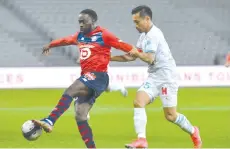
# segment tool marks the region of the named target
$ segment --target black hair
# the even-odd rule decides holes
[[[80,13],[80,14],[84,13],[82,14],[88,14],[93,20],[95,23],[98,19],[97,13],[93,10],[91,9],[84,9],[86,10],[82,10]]]
[[[144,5],[141,5],[132,9],[132,15],[140,12],[140,17],[142,17],[149,16],[151,19],[152,21],[152,11],[148,6]]]

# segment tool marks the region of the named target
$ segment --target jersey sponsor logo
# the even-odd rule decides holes
[[[149,40],[147,40],[146,45],[151,45],[151,41]]]
[[[80,59],[83,60],[87,59],[91,56],[91,52],[90,48],[84,48],[80,49]]]
[[[93,45],[84,44],[86,45],[81,45],[79,46],[80,52],[80,60],[84,60],[89,58],[91,55],[91,48],[95,48],[94,47]]]

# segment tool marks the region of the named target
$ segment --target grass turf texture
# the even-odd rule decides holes
[[[73,104],[71,107],[56,123],[53,133],[49,134],[43,133],[41,137],[36,141],[30,142],[24,139],[21,133],[21,126],[26,120],[33,119],[40,119],[47,115],[53,109],[57,102],[63,91],[62,89],[30,89],[26,90],[0,90],[0,116],[1,120],[0,135],[0,148],[30,148],[34,147],[39,148],[80,148],[85,147],[83,142],[79,134],[74,118]],[[183,88],[179,90],[178,111],[186,115],[189,120],[195,125],[200,126],[203,142],[203,147],[208,148],[230,148],[230,88]],[[133,125],[133,117],[132,100],[135,96],[136,89],[129,89],[129,95],[127,98],[123,98],[119,92],[111,93],[105,93],[99,98],[90,114],[91,118],[89,122],[92,127],[96,144],[98,148],[123,148],[125,143],[129,143],[136,138]],[[192,148],[192,143],[188,135],[175,125],[170,123],[165,120],[161,106],[161,102],[158,98],[153,104],[147,106],[148,121],[147,128],[147,136],[149,143],[149,147],[154,148],[169,148],[173,147],[178,148]]]

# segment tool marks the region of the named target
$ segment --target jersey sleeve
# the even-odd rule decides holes
[[[63,46],[72,45],[77,45],[78,41],[77,43],[77,39],[78,33],[77,33],[73,35],[72,35],[62,38],[51,41],[50,45],[49,43],[50,48],[55,47]]]
[[[129,44],[124,42],[111,33],[107,31],[104,31],[102,37],[106,46],[113,47],[117,49],[119,49],[125,52],[128,52],[132,50],[132,45]]]
[[[156,52],[158,45],[159,41],[158,43],[158,38],[155,36],[151,37],[148,37],[148,38],[145,45],[144,52],[147,53],[156,53]]]

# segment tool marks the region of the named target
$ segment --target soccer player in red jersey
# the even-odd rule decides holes
[[[81,75],[73,84],[68,87],[60,99],[58,103],[54,109],[47,118],[40,120],[33,120],[35,124],[40,126],[47,132],[51,132],[56,121],[69,107],[74,98],[78,98],[75,102],[76,120],[80,133],[85,144],[87,148],[96,148],[96,146],[93,138],[93,134],[87,120],[87,115],[94,103],[97,97],[98,97],[107,89],[109,82],[109,77],[107,73],[107,68],[110,61],[110,53],[111,47],[121,50],[128,53],[136,48],[128,44],[123,42],[118,38],[107,30],[101,27],[96,25],[97,20],[97,16],[96,12],[90,9],[86,9],[81,11],[78,19],[80,26],[80,31],[71,36],[52,41],[51,43],[43,48],[43,54],[48,54],[51,48],[55,47],[71,45],[76,45],[80,50],[80,57]]]

